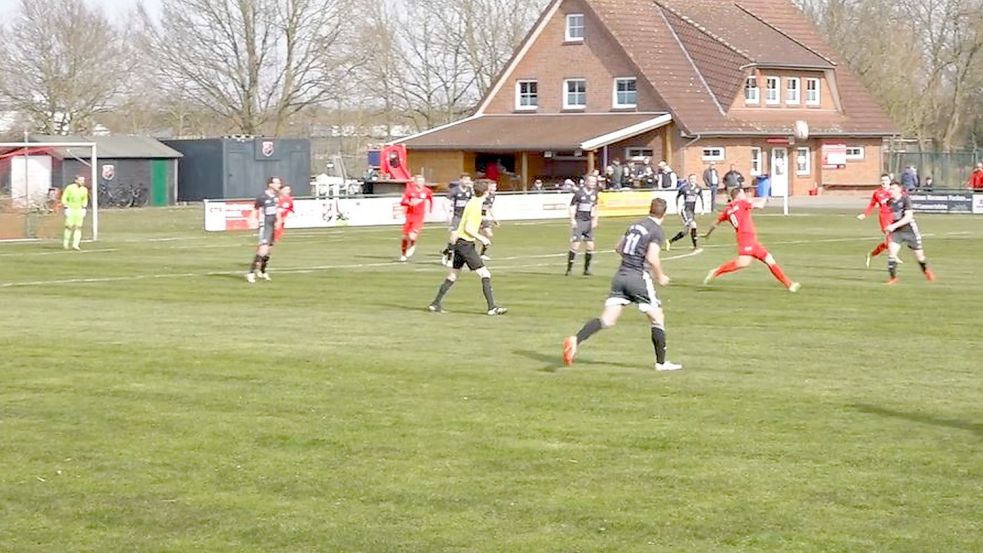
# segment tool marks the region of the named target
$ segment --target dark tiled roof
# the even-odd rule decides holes
[[[463,148],[482,151],[542,151],[546,150],[569,151],[579,149],[584,142],[637,124],[652,120],[664,114],[654,113],[606,113],[602,114],[534,114],[485,115],[463,120],[451,125],[399,141],[411,149],[454,150]]]
[[[886,136],[898,133],[897,127],[849,69],[840,62],[809,20],[788,0],[587,0],[589,5],[668,105],[675,121],[689,134],[737,133],[789,134],[789,110],[727,111],[740,89],[747,66],[811,68],[830,71],[834,76],[844,113],[799,109],[794,118],[810,120],[813,134],[857,134]]]

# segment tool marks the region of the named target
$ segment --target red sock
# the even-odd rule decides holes
[[[775,264],[769,265],[769,269],[775,277],[777,279],[787,288],[791,286],[792,282],[784,273],[780,267],[777,263]]]
[[[401,247],[401,252],[404,256],[405,255],[407,250],[408,244],[408,239],[404,237],[402,240]]]
[[[736,260],[732,260],[723,264],[716,269],[714,273],[714,278],[716,278],[729,273],[735,272],[741,269]]]
[[[870,252],[871,257],[875,257],[886,251],[887,251],[888,247],[886,242],[882,242]]]

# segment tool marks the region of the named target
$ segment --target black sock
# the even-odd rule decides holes
[[[260,272],[265,273],[270,259],[270,255],[265,255],[267,256],[262,256],[261,261],[260,268]]]
[[[593,256],[593,252],[589,251],[585,253],[585,269],[584,267],[585,272],[589,271]]]
[[[578,344],[582,343],[589,339],[589,338],[603,329],[603,325],[600,319],[596,318],[587,322],[576,335]]]
[[[440,305],[443,298],[455,283],[449,279],[445,279],[442,283],[439,289],[436,297],[432,303],[432,305]]]
[[[496,305],[494,299],[492,287],[491,282],[491,278],[481,278],[483,293],[487,303],[489,310],[493,309]]]
[[[576,257],[576,252],[572,251],[568,251],[567,270],[567,272],[571,271]]]
[[[691,229],[690,232],[691,239],[693,244],[694,248],[698,248],[698,234],[697,229]]]
[[[482,257],[483,256],[485,255],[487,251],[489,246],[485,244],[482,244],[481,253]]]
[[[925,261],[919,261],[919,264],[923,272],[923,273],[928,271],[928,265],[927,260]]]
[[[452,242],[448,242],[447,246],[443,252],[445,255],[450,254],[453,249],[453,244]]]
[[[653,326],[651,330],[651,335],[653,344],[655,351],[657,363],[661,364],[666,362],[666,353],[667,347],[665,330],[660,326]]]
[[[670,239],[670,243],[674,243],[681,239],[685,237],[685,231],[680,231]]]
[[[897,273],[897,260],[893,259],[889,259],[888,266],[889,274],[891,278],[895,278]]]
[[[262,262],[263,256],[257,255],[256,254],[250,268],[250,272],[256,272],[261,264]]]

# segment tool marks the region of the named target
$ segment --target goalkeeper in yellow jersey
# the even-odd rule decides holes
[[[75,181],[65,186],[61,196],[61,203],[64,209],[65,221],[65,226],[63,242],[63,248],[67,250],[71,241],[71,247],[75,250],[80,250],[80,246],[84,221],[89,198],[88,189],[85,185],[85,177],[77,176]]]

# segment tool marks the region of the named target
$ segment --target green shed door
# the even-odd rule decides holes
[[[167,206],[169,197],[168,166],[169,160],[152,160],[151,177],[150,206]]]

